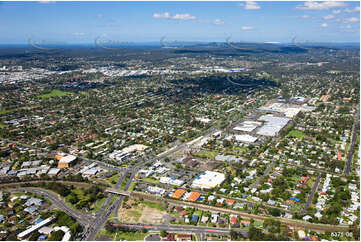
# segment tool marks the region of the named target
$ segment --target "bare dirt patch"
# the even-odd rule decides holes
[[[161,224],[165,221],[163,221],[163,216],[168,213],[166,213],[153,208],[145,207],[143,210],[142,215],[139,220],[140,223],[160,224]]]
[[[149,207],[142,203],[137,204],[139,205],[134,205],[129,208],[127,208],[121,207],[118,212],[118,217],[119,221],[123,222],[134,223],[141,223],[158,224],[162,224],[164,221],[163,216],[167,214],[167,213],[158,209]]]

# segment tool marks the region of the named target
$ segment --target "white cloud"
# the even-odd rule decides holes
[[[153,14],[153,18],[160,19],[166,19],[170,18],[170,14],[168,12],[162,13],[161,14],[157,13],[155,13]]]
[[[297,9],[310,10],[327,10],[333,8],[335,8],[344,7],[348,5],[343,2],[329,1],[322,2],[306,1],[308,2],[304,2],[304,4],[296,7]]]
[[[301,18],[306,19],[310,17],[309,15],[305,15],[301,16]]]
[[[327,23],[323,23],[322,25],[321,23],[321,27],[326,28],[324,27],[328,27],[328,24]]]
[[[359,18],[355,17],[350,17],[352,18],[347,18],[343,21],[346,23],[355,22],[359,22]]]
[[[332,12],[333,14],[337,14],[341,13],[341,10],[333,10]]]
[[[246,3],[245,4],[241,3],[240,6],[244,6],[244,9],[249,10],[257,10],[261,8],[258,4],[257,2],[251,1],[246,1]]]
[[[360,11],[360,7],[358,6],[352,9],[345,8],[347,9],[343,10],[348,13],[357,12],[358,12]]]
[[[244,30],[251,30],[254,28],[251,26],[242,26],[241,29]]]
[[[335,17],[332,15],[327,15],[322,18],[326,20],[332,19]]]
[[[221,25],[225,23],[221,20],[219,19],[217,19],[213,21],[213,24],[217,25]]]
[[[191,15],[187,13],[183,14],[176,14],[170,18],[177,20],[191,20],[196,19],[196,17]]]
[[[163,12],[165,13],[155,13],[153,14],[153,18],[158,19],[166,19],[183,20],[191,20],[196,19],[196,17],[191,15],[187,13],[183,14],[176,14],[172,16],[167,12]]]

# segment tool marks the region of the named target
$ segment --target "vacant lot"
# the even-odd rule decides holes
[[[301,139],[305,137],[305,135],[302,131],[296,130],[291,130],[288,134],[287,136],[294,137],[298,139]]]
[[[70,92],[66,92],[59,90],[54,89],[54,90],[51,91],[51,92],[39,95],[37,97],[45,99],[46,98],[56,97],[60,97],[69,95],[73,94]]]
[[[165,221],[163,221],[163,216],[167,214],[166,212],[162,211],[160,205],[147,202],[143,203],[139,203],[138,205],[134,205],[129,208],[130,209],[124,208],[120,208],[118,212],[118,219],[122,222],[136,223],[155,224],[161,224]]]

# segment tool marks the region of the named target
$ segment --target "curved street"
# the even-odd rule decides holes
[[[51,201],[53,205],[60,209],[69,215],[74,218],[83,226],[85,226],[95,219],[95,218],[88,214],[83,213],[72,208],[61,198],[61,196],[51,191],[44,189],[40,188],[26,187],[23,187],[19,188],[10,188],[7,190],[16,192],[17,191],[24,192],[28,192],[42,195],[43,196],[47,199]]]

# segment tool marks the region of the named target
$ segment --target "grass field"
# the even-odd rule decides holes
[[[301,139],[305,137],[305,135],[302,131],[296,130],[292,130],[286,135],[289,137],[294,137],[298,139]]]
[[[149,177],[146,177],[141,179],[147,182],[156,183],[161,183],[159,181],[153,178]]]
[[[97,200],[94,204],[92,208],[93,208],[93,211],[97,211],[102,208],[102,207],[107,199],[105,196],[104,198]]]
[[[160,205],[162,204],[154,202],[146,201],[141,202],[148,207],[157,209],[161,211],[164,211],[164,208]]]
[[[70,92],[66,92],[59,90],[55,89],[53,90],[49,93],[42,94],[37,96],[39,98],[45,99],[47,98],[56,97],[60,97],[67,96],[73,94]]]
[[[205,158],[209,159],[214,160],[215,158],[218,154],[217,152],[206,151],[202,151],[193,155],[203,158]]]
[[[123,240],[130,241],[143,241],[145,236],[148,234],[146,233],[117,233],[114,238],[115,241]]]
[[[13,112],[15,110],[9,110],[4,109],[0,110],[0,115],[3,114],[5,114]]]
[[[115,186],[118,181],[120,178],[121,174],[116,174],[116,175],[109,177],[111,178],[106,179],[106,182],[111,186]]]
[[[101,238],[104,236],[106,236],[110,238],[114,241],[124,240],[129,241],[143,241],[145,236],[149,233],[140,233],[142,232],[130,233],[132,232],[124,233],[119,232],[113,233],[109,232],[104,229],[98,232],[100,233],[97,234],[97,238]]]
[[[128,191],[132,192],[134,189],[137,183],[136,182],[132,182],[129,187],[128,190]]]

